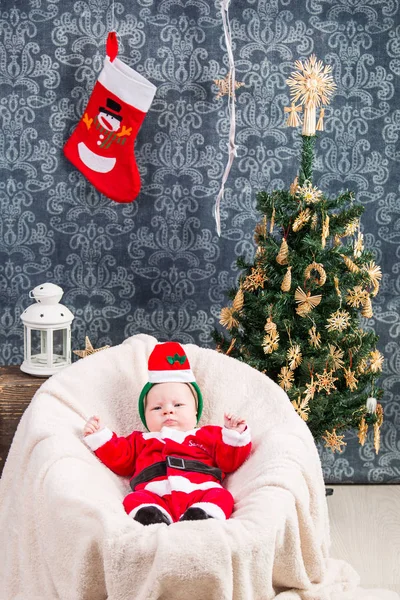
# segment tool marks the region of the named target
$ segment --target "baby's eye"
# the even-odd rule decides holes
[[[151,409],[153,410],[161,410],[161,406],[157,406],[153,408]]]
[[[181,403],[177,403],[176,402],[175,407],[185,406]]]

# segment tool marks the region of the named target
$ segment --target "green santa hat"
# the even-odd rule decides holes
[[[202,395],[190,366],[189,361],[181,345],[177,342],[167,342],[157,344],[154,348],[149,357],[148,364],[148,370],[149,380],[143,388],[140,394],[138,407],[141,420],[147,429],[145,417],[145,399],[150,389],[157,383],[177,382],[190,384],[194,389],[197,395],[197,422],[199,421],[202,413],[203,405]]]

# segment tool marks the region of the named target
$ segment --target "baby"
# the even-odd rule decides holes
[[[99,416],[92,416],[85,425],[83,433],[85,442],[105,465],[118,475],[130,477],[131,492],[126,496],[123,502],[127,514],[144,525],[213,518],[228,519],[233,511],[234,500],[231,494],[221,484],[226,474],[235,471],[248,457],[251,449],[250,431],[244,419],[228,414],[224,414],[224,428],[210,425],[196,428],[202,412],[202,396],[182,346],[177,341],[156,344],[149,358],[149,381],[144,387],[139,398],[139,414],[148,433],[136,431],[125,437],[119,437],[106,427],[101,427]]]

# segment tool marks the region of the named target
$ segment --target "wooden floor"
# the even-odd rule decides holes
[[[334,494],[327,498],[330,519],[332,544],[331,557],[344,559],[352,565],[361,577],[361,586],[367,588],[380,587],[400,593],[400,485],[334,485],[326,487],[334,487]]]

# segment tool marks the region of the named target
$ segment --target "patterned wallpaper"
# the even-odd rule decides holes
[[[245,84],[237,92],[237,152],[222,204],[222,236],[217,237],[212,211],[228,155],[229,119],[227,97],[216,99],[218,89],[212,80],[225,77],[229,67],[218,0],[1,0],[0,9],[0,364],[20,364],[23,354],[23,333],[19,314],[30,304],[29,289],[48,280],[64,287],[64,303],[74,312],[73,348],[82,348],[87,334],[95,346],[120,343],[126,337],[142,331],[163,340],[171,339],[213,347],[211,332],[226,301],[225,291],[237,280],[235,261],[238,255],[254,256],[253,229],[257,219],[254,196],[258,190],[289,186],[297,171],[300,141],[297,131],[284,127],[284,107],[290,102],[285,81],[296,60],[314,53],[332,66],[338,89],[326,114],[326,131],[319,138],[314,182],[328,194],[350,187],[365,206],[363,233],[384,273],[382,289],[374,304],[374,317],[362,325],[380,333],[380,349],[386,356],[383,378],[385,419],[381,452],[376,457],[371,439],[360,449],[355,433],[347,435],[347,447],[343,455],[320,449],[327,482],[400,482],[400,199],[399,195],[400,129],[400,12],[398,0],[231,0],[230,19],[238,80]],[[99,194],[65,158],[61,149],[80,119],[102,66],[107,33],[114,25],[118,33],[121,58],[157,86],[156,96],[137,137],[135,153],[143,185],[138,199],[130,204],[118,204]]]

